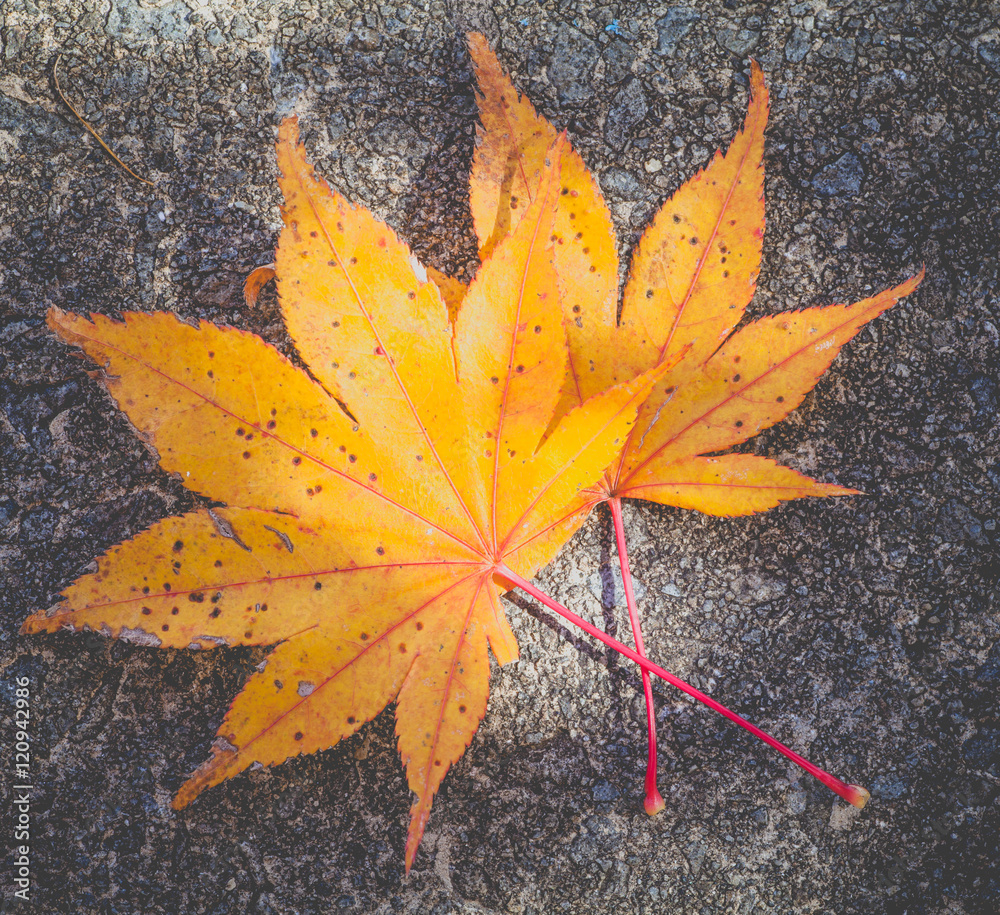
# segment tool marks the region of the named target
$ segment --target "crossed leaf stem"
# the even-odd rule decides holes
[[[635,599],[624,529],[620,497],[612,497],[609,502],[614,528],[618,555],[629,618],[637,653],[642,657],[646,657],[638,612]],[[665,803],[657,787],[657,753],[655,709],[650,674],[645,668],[641,672],[647,715],[648,747],[647,767],[644,788],[645,788],[644,809],[648,815],[654,816],[664,808]]]
[[[641,654],[613,638],[550,597],[502,563],[496,570],[498,574],[579,628],[639,665],[643,671],[658,676],[753,734],[820,781],[846,801],[859,809],[863,808],[870,796],[869,792],[861,786],[848,784],[829,774],[745,719],[725,707],[704,693],[670,673]]]

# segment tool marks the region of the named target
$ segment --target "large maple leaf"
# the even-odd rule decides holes
[[[127,314],[123,323],[51,310],[48,325],[99,363],[109,391],[169,470],[193,490],[226,505],[167,519],[98,559],[97,569],[66,589],[62,605],[30,616],[23,629],[34,633],[86,627],[150,645],[179,648],[278,644],[232,704],[207,762],[181,788],[173,804],[180,809],[202,790],[257,763],[269,764],[332,746],[394,700],[399,748],[414,796],[406,852],[409,869],[445,771],[463,754],[487,708],[489,647],[501,665],[517,656],[517,646],[499,601],[501,567],[529,579],[579,524],[587,506],[570,509],[617,453],[659,371],[601,393],[563,415],[549,434],[567,370],[568,351],[550,249],[561,154],[558,141],[521,216],[485,260],[453,324],[437,287],[390,229],[334,193],[309,168],[294,119],[283,124],[277,144],[285,223],[275,258],[281,304],[291,337],[314,378],[254,335],[205,323],[192,327],[167,314]]]
[[[675,365],[644,403],[621,451],[597,485],[581,493],[569,513],[607,501],[613,518],[629,614],[639,656],[645,655],[629,570],[621,510],[622,498],[643,499],[718,516],[748,515],[796,498],[855,494],[855,490],[817,481],[757,454],[723,453],[784,418],[799,405],[848,340],[865,324],[916,288],[924,273],[852,305],[831,305],[764,317],[737,329],[752,298],[761,261],[764,230],[763,149],[769,102],[762,70],[752,61],[746,122],[725,153],[719,152],[663,205],[635,248],[618,318],[618,255],[613,223],[600,191],[579,155],[567,144],[562,153],[560,188],[552,235],[569,348],[569,371],[553,422],[597,391],[659,365]],[[557,132],[514,87],[483,36],[472,34],[468,42],[479,85],[480,130],[470,180],[470,203],[482,258],[504,241],[520,209],[531,204],[542,161]],[[649,675],[643,670],[650,738],[646,809],[653,814],[664,805],[656,788],[654,718]],[[853,789],[844,795],[854,803],[865,802]]]

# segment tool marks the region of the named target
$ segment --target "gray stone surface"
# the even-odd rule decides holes
[[[32,911],[84,913],[814,913],[994,913],[1000,909],[998,866],[998,609],[998,239],[1000,235],[1000,5],[986,0],[620,4],[431,0],[425,4],[250,0],[6,0],[0,7],[0,629],[5,750],[12,744],[12,683],[27,675],[32,689]],[[444,781],[414,872],[402,877],[408,797],[387,714],[333,750],[234,778],[175,814],[168,801],[186,774],[205,757],[224,710],[262,654],[258,651],[165,652],[91,635],[22,639],[17,629],[29,609],[48,606],[99,552],[196,500],[163,472],[78,359],[43,326],[48,306],[105,313],[160,309],[249,328],[290,352],[272,293],[248,310],[239,295],[243,274],[270,258],[279,222],[273,144],[278,116],[298,112],[310,150],[331,182],[393,224],[426,262],[467,277],[476,265],[465,187],[477,120],[463,32],[484,29],[522,90],[570,136],[606,190],[626,254],[658,205],[739,128],[745,104],[747,49],[764,65],[774,96],[767,141],[767,235],[754,315],[863,296],[928,266],[919,292],[859,335],[793,417],[756,439],[750,449],[868,493],[848,500],[796,503],[751,519],[722,520],[641,504],[626,510],[651,655],[841,776],[870,785],[874,799],[860,815],[746,734],[658,685],[664,813],[652,820],[640,812],[645,720],[636,674],[516,598],[509,606],[523,660],[494,674],[489,713],[467,754]],[[544,588],[623,637],[628,628],[614,578],[608,516],[598,513],[539,579]],[[110,162],[52,95],[50,68],[60,48],[65,91],[126,161],[157,185],[139,185]],[[619,150],[606,125],[631,78],[647,104]],[[3,820],[2,910],[15,911],[8,822]],[[4,753],[2,818],[11,810],[11,759]]]

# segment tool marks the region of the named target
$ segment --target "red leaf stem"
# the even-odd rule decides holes
[[[642,657],[646,657],[640,623],[633,588],[622,515],[621,500],[613,496],[608,502],[612,516],[627,607],[637,653]],[[642,669],[642,678],[647,714],[648,746],[647,767],[644,786],[645,790],[644,809],[648,815],[654,816],[664,808],[665,803],[657,787],[657,753],[655,709],[649,671]]]
[[[632,649],[608,635],[553,599],[503,564],[499,564],[496,570],[499,575],[517,586],[544,605],[600,641],[636,663],[644,670],[656,675],[682,691],[695,698],[756,736],[820,781],[846,801],[859,809],[863,808],[870,796],[869,792],[861,786],[847,784],[816,766],[765,732],[695,688],[639,654]]]

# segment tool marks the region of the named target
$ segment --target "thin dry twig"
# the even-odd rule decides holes
[[[151,187],[157,187],[153,182],[141,177],[126,165],[111,149],[92,126],[82,116],[67,99],[60,86],[58,76],[58,67],[61,57],[61,52],[57,52],[53,65],[52,73],[55,90],[61,100],[84,127],[97,141],[104,150],[114,161],[121,168],[138,181]]]

